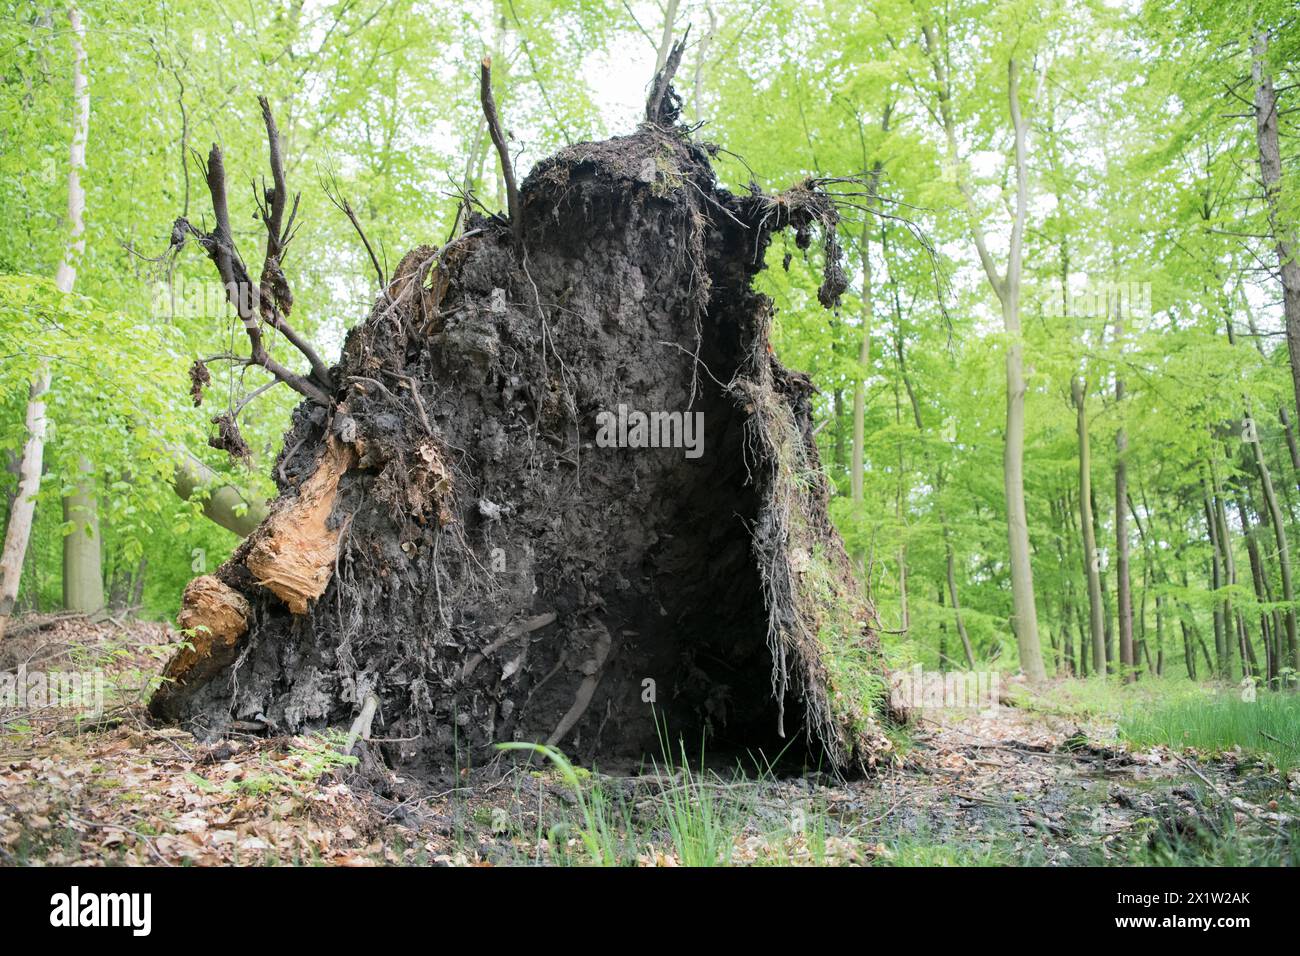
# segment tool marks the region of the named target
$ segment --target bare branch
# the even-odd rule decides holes
[[[267,241],[260,283],[262,294],[272,299],[282,316],[289,316],[292,306],[292,295],[282,268],[284,256],[300,197],[295,196],[288,227],[283,222],[288,192],[284,170],[280,136],[267,98],[259,95],[258,99],[267,133],[272,181],[270,189],[263,182],[262,197],[258,202],[259,211],[267,232]]]
[[[251,353],[249,361],[260,366],[301,394],[324,406],[331,404],[328,392],[333,389],[326,368],[312,348],[284,320],[277,309],[274,293],[253,283],[244,262],[235,248],[230,223],[227,188],[222,151],[217,144],[213,144],[204,171],[215,217],[215,228],[206,234],[182,217],[178,218],[173,226],[172,247],[179,248],[189,236],[195,238],[214,263],[225,289],[227,299],[235,309],[250,341]],[[263,319],[288,339],[308,360],[314,370],[311,378],[298,375],[272,358],[266,350],[261,329]],[[269,195],[264,217],[268,224],[268,247],[283,252],[283,233],[278,226],[271,232],[271,225],[283,217],[283,202]],[[272,153],[278,157],[278,133]],[[279,161],[273,157],[273,177]],[[274,258],[268,253],[268,262]]]
[[[680,63],[690,31],[689,25],[681,40],[674,44],[665,62],[664,68],[656,73],[652,86],[652,90],[646,106],[646,118],[648,122],[658,125],[673,125],[680,115],[682,107],[681,99],[672,88],[672,80]]]
[[[322,175],[321,180],[322,188],[330,202],[346,216],[358,235],[365,249],[376,272],[381,290],[385,289],[387,285],[385,273],[375,252],[362,227],[356,214],[347,199],[343,196],[333,172],[330,172],[328,182]]]
[[[521,205],[513,165],[499,120],[491,83],[491,57],[484,57],[481,62],[480,93],[482,106],[492,140],[499,155],[507,192],[508,209],[516,251],[523,251],[523,222]]]

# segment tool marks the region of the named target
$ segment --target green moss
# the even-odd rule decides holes
[[[658,175],[651,185],[652,194],[661,198],[671,194],[684,185],[685,180],[677,166],[671,149],[664,145],[655,158],[655,164]]]

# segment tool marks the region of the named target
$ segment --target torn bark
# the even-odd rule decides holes
[[[251,608],[244,596],[212,575],[205,575],[191,581],[184,593],[177,624],[186,635],[186,643],[170,661],[164,672],[165,682],[154,695],[152,702],[155,707],[162,708],[176,688],[197,677],[202,677],[228,661],[234,648],[248,630]]]

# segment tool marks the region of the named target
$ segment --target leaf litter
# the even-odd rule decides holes
[[[13,668],[20,653],[50,669],[71,661],[103,664],[114,677],[103,714],[90,720],[59,711],[0,710],[0,863],[59,865],[490,865],[610,862],[644,866],[674,866],[705,862],[739,865],[853,865],[952,862],[1064,865],[1132,862],[1145,847],[1225,838],[1225,830],[1292,851],[1300,770],[1286,778],[1238,750],[1209,755],[1157,747],[1131,751],[1118,742],[1114,725],[1006,705],[989,714],[942,712],[920,714],[898,756],[870,778],[849,782],[818,771],[796,776],[713,767],[643,767],[640,774],[611,776],[577,767],[569,779],[542,761],[521,764],[502,757],[478,767],[463,766],[441,786],[403,778],[377,760],[374,742],[358,743],[359,758],[339,755],[343,732],[270,737],[234,732],[207,744],[183,730],[153,724],[141,705],[172,637],[164,625],[66,618],[45,623],[40,644],[6,644],[4,666]]]

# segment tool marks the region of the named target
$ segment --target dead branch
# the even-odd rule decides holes
[[[500,159],[507,192],[508,211],[516,250],[523,250],[523,222],[521,205],[513,165],[501,126],[491,84],[491,57],[484,57],[481,62],[480,87],[481,102],[491,137]]]
[[[171,241],[172,251],[179,251],[187,238],[194,238],[214,262],[230,303],[243,324],[250,343],[250,356],[244,363],[259,365],[297,392],[328,408],[333,385],[328,369],[314,348],[286,321],[294,299],[281,265],[293,233],[300,200],[297,194],[289,207],[280,136],[267,99],[259,97],[268,139],[272,184],[262,183],[261,196],[254,196],[267,236],[260,281],[255,284],[244,261],[235,248],[231,226],[223,155],[219,145],[213,144],[207,162],[202,166],[215,217],[215,226],[209,233],[195,227],[183,216],[175,221]],[[278,332],[305,357],[311,369],[309,376],[299,375],[269,356],[262,334],[263,322]]]
[[[256,199],[260,214],[267,231],[267,242],[260,285],[262,294],[270,296],[281,313],[287,317],[292,309],[292,295],[282,268],[284,255],[292,234],[301,195],[296,193],[288,224],[283,224],[287,193],[287,188],[279,133],[266,96],[258,96],[267,134],[273,186],[268,189],[263,180],[262,199]]]
[[[672,126],[680,116],[682,108],[682,100],[672,87],[672,80],[680,64],[690,30],[689,25],[681,40],[674,44],[665,62],[663,69],[656,73],[646,108],[646,120],[655,125]]]
[[[322,175],[321,180],[322,188],[330,202],[345,215],[358,235],[367,253],[378,278],[380,290],[386,289],[387,283],[384,270],[353,208],[339,188],[334,174],[330,171],[328,183]]]

